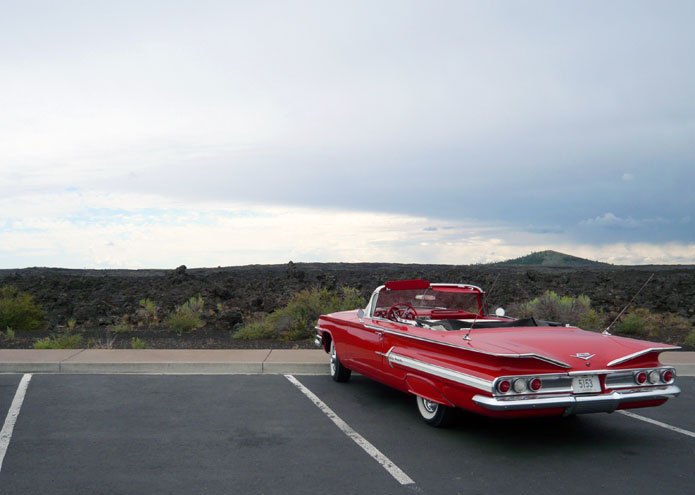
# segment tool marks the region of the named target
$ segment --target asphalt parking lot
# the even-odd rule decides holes
[[[338,384],[322,374],[294,377],[387,460],[378,462],[284,375],[105,375],[35,374],[31,376],[0,470],[0,493],[14,494],[227,493],[482,493],[687,493],[695,482],[695,414],[695,377],[679,377],[682,395],[659,408],[633,410],[641,416],[681,429],[677,431],[618,413],[543,420],[493,420],[462,413],[455,429],[435,429],[424,424],[417,414],[413,398],[357,375],[348,384]],[[0,413],[5,419],[21,380],[22,374],[0,374]],[[402,483],[385,467],[396,466],[413,482]]]

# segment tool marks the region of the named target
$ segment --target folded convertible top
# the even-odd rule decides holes
[[[528,318],[501,321],[497,320],[493,321],[485,320],[481,320],[477,321],[473,324],[472,328],[493,328],[516,327],[536,327],[541,325],[532,317]],[[431,320],[426,323],[441,325],[448,330],[462,330],[471,328],[471,324],[470,322],[456,320],[445,319],[441,320]],[[554,326],[549,322],[540,322],[549,326]]]

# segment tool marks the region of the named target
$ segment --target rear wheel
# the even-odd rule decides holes
[[[416,396],[416,400],[419,413],[425,422],[430,425],[436,427],[445,427],[450,426],[454,423],[455,417],[455,409],[451,407],[445,406],[436,402],[430,401],[420,396]]]
[[[331,340],[330,355],[330,369],[331,375],[334,380],[338,382],[347,382],[351,375],[351,370],[342,365],[342,364],[338,358],[334,342],[335,341]]]

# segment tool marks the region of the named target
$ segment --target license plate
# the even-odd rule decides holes
[[[596,393],[601,392],[601,388],[599,380],[597,375],[586,375],[582,376],[573,377],[572,382],[573,393]]]

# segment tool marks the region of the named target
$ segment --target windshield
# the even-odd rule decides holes
[[[381,290],[378,295],[374,313],[374,317],[385,317],[390,307],[397,304],[406,304],[412,306],[420,317],[433,317],[447,310],[474,314],[480,314],[481,307],[480,294],[469,289],[458,287],[438,287],[434,286],[423,290]]]

